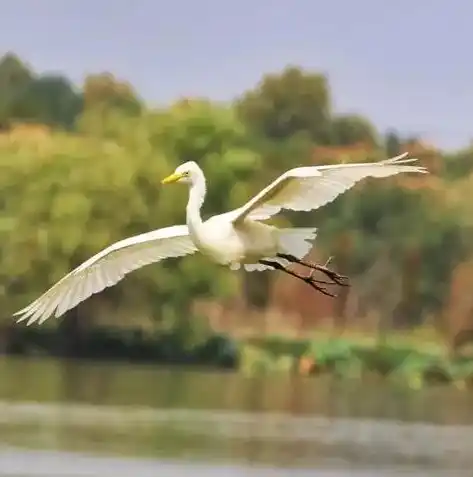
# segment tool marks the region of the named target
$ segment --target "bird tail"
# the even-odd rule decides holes
[[[313,246],[313,241],[315,240],[317,233],[317,228],[304,228],[286,228],[280,230],[279,241],[281,252],[289,254],[301,259],[306,256]]]
[[[394,157],[383,160],[382,162],[386,164],[402,164],[414,162],[418,161],[418,158],[405,158],[408,156],[408,152],[405,152]]]
[[[279,237],[279,253],[284,253],[292,255],[300,259],[304,258],[308,253],[312,247],[317,233],[317,228],[286,228],[282,229],[278,229]],[[255,263],[253,264],[245,264],[244,266],[245,270],[249,272],[266,270],[272,267],[259,263]],[[289,264],[286,259],[271,256],[267,259],[269,260],[277,262],[284,266]]]
[[[404,166],[404,164],[410,163],[418,161],[418,158],[406,158],[409,154],[406,152],[399,155],[385,160],[380,162],[386,165],[403,165],[402,172],[411,172],[428,173],[427,168],[422,166]]]

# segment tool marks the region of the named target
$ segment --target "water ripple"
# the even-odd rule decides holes
[[[455,426],[383,420],[330,418],[319,416],[294,416],[282,413],[227,412],[223,411],[179,409],[160,409],[126,406],[121,407],[99,406],[83,404],[66,404],[25,402],[15,403],[0,401],[0,424],[5,425],[35,424],[81,428],[87,427],[125,430],[129,428],[166,426],[184,433],[226,439],[244,439],[286,442],[309,442],[327,446],[344,446],[370,448],[370,454],[382,455],[386,454],[459,461],[467,462],[473,464],[471,453],[471,442],[473,442],[473,426]]]

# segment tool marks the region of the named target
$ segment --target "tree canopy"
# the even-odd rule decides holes
[[[159,180],[183,161],[194,160],[202,166],[210,184],[204,211],[205,216],[237,207],[287,168],[316,163],[316,147],[324,147],[335,161],[353,160],[356,145],[363,144],[369,152],[363,160],[379,159],[402,151],[408,140],[391,131],[384,135],[365,117],[334,113],[328,79],[323,75],[293,66],[264,76],[259,84],[244,93],[233,103],[223,104],[197,98],[181,99],[165,107],[152,108],[135,92],[132,86],[108,73],[88,76],[80,89],[63,76],[36,73],[12,53],[0,60],[0,116],[3,129],[0,133],[0,241],[1,310],[5,316],[26,304],[75,266],[114,241],[146,231],[185,221],[186,192],[181,188],[160,189]],[[456,265],[471,258],[469,185],[473,171],[473,153],[470,147],[453,155],[436,152],[443,164],[440,176],[421,178],[398,178],[377,183],[368,181],[320,211],[308,214],[287,214],[283,220],[298,223],[321,224],[317,249],[344,258],[345,272],[360,278],[369,273],[381,255],[389,257],[390,270],[404,285],[394,316],[400,324],[418,323],[442,311],[450,292],[450,284]],[[97,309],[104,303],[112,303],[114,308],[129,309],[128,315],[162,317],[172,310],[187,313],[196,297],[216,300],[236,295],[241,288],[240,277],[197,256],[144,268],[92,300]],[[247,275],[244,291],[252,303],[266,306],[274,274]],[[28,124],[21,134],[17,124]],[[454,192],[461,187],[462,197]]]

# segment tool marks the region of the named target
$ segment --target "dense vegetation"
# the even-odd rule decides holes
[[[114,241],[155,228],[183,222],[186,193],[180,187],[161,189],[158,181],[183,160],[196,160],[204,169],[210,185],[205,207],[206,216],[237,206],[282,171],[297,165],[336,161],[375,160],[410,149],[431,169],[433,175],[421,179],[409,177],[363,184],[320,211],[309,214],[289,214],[278,220],[321,225],[318,243],[325,255],[334,254],[337,267],[354,278],[354,291],[362,303],[358,314],[378,313],[380,329],[433,324],[446,331],[467,327],[473,303],[468,290],[473,239],[471,234],[473,149],[469,147],[450,155],[423,146],[415,138],[379,132],[368,119],[354,115],[334,115],[329,84],[325,76],[295,67],[264,76],[259,84],[245,92],[231,104],[218,104],[204,98],[183,98],[163,108],[149,108],[129,84],[108,73],[89,76],[79,90],[63,75],[40,75],[11,53],[0,60],[0,243],[0,311],[9,324],[10,314],[28,303],[76,265]],[[206,321],[192,316],[191,310],[196,298],[219,301],[244,293],[249,304],[266,308],[276,274],[234,274],[197,256],[144,268],[68,313],[68,319],[59,322],[69,335],[94,326],[124,325],[144,329],[178,330],[181,337],[201,333]]]

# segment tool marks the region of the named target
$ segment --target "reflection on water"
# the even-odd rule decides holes
[[[454,469],[470,469],[473,465],[473,396],[468,393],[440,387],[418,392],[388,386],[379,382],[339,382],[332,380],[283,376],[249,379],[235,373],[190,372],[142,366],[110,365],[37,359],[0,359],[0,476],[17,475],[39,476],[41,464],[49,469],[49,475],[98,475],[84,471],[89,466],[99,468],[101,460],[90,461],[90,457],[65,457],[67,452],[94,454],[98,457],[114,456],[109,473],[118,477],[126,465],[141,465],[130,473],[146,475],[146,466],[158,465],[149,473],[163,472],[170,459],[176,462],[218,462],[222,465],[252,465],[293,468],[305,475],[304,469],[311,468],[310,475],[347,475],[341,469],[360,469],[360,475],[381,475],[379,469],[424,469],[430,475],[441,470],[453,476]],[[120,457],[142,458],[125,465],[116,459]],[[246,468],[239,475],[280,475],[257,473]],[[206,467],[201,475],[211,475],[211,468]],[[186,475],[185,470],[177,469],[172,474]],[[32,449],[49,450],[48,454],[38,453]],[[72,466],[73,459],[79,459],[69,471],[64,465]],[[196,466],[191,465],[192,475],[197,476]],[[335,468],[340,473],[330,474]],[[57,467],[57,474],[50,471]]]

